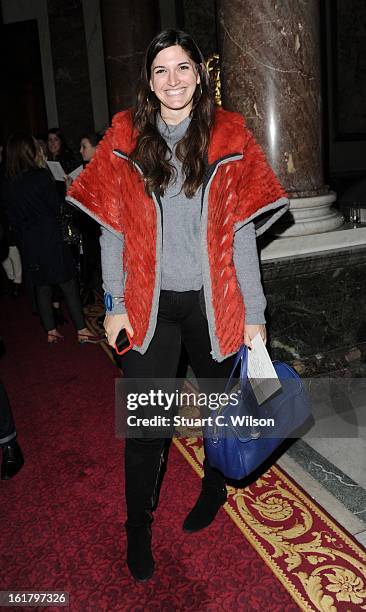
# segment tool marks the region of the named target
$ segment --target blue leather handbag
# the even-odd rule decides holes
[[[230,396],[230,389],[233,385],[235,372],[240,361],[240,385],[235,401],[231,401],[212,415],[211,423],[204,428],[204,438],[205,454],[211,466],[217,468],[228,478],[241,479],[251,474],[277,449],[280,444],[307,421],[311,415],[310,402],[297,373],[287,364],[274,361],[273,365],[281,384],[281,389],[259,406],[247,376],[248,350],[244,344],[238,352],[225,392]],[[260,426],[264,419],[271,419],[274,425]]]

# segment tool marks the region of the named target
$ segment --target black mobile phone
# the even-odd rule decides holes
[[[130,338],[125,328],[121,329],[118,335],[116,340],[115,347],[117,354],[122,355],[126,352],[132,347],[132,343]]]

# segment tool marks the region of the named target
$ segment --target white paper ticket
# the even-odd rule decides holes
[[[252,349],[248,351],[248,377],[253,389],[253,391],[259,404],[262,403],[280,389],[281,385],[265,345],[259,333],[252,339]]]

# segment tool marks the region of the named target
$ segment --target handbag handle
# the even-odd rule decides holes
[[[240,348],[235,358],[234,364],[228,380],[226,386],[225,393],[229,388],[235,372],[240,361],[241,361],[240,368],[240,378],[241,388],[243,389],[247,386],[248,380],[247,372],[248,368],[248,348],[244,343]]]
[[[245,391],[249,391],[254,400],[253,392],[252,394],[248,377],[248,348],[244,343],[240,348],[236,356],[234,363],[226,388],[227,391],[239,362],[240,360],[240,385],[242,400],[246,397]],[[242,406],[247,409],[250,406],[249,414],[256,414],[256,400],[248,402],[246,400]],[[250,425],[250,439],[258,439],[260,436],[260,431],[255,425]]]
[[[240,360],[240,384],[242,399],[244,398],[244,391],[248,388],[249,384],[247,372],[248,368],[248,348],[244,343],[240,348],[238,352],[235,357],[234,363],[229,377],[225,387],[225,393],[227,393],[229,389],[235,372]],[[217,443],[219,438],[218,433],[218,425],[215,423],[211,438],[213,443]],[[252,426],[250,426],[251,433],[250,434],[250,438],[255,439],[259,438],[260,432]]]

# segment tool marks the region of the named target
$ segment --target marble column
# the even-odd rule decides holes
[[[245,116],[247,124],[265,151],[269,162],[289,194],[291,201],[291,213],[282,225],[277,224],[275,229],[285,236],[312,234],[334,230],[343,224],[343,217],[331,207],[337,196],[324,183],[323,170],[320,35],[320,0],[305,0],[298,2],[287,0],[276,2],[269,0],[217,0],[218,26],[221,61],[222,96],[224,108],[241,112]]]
[[[129,107],[134,103],[134,98],[143,58],[147,46],[152,39],[159,31],[159,15],[158,2],[154,1],[148,2],[144,0],[102,0],[101,5],[102,28],[107,79],[107,85],[110,115]]]

